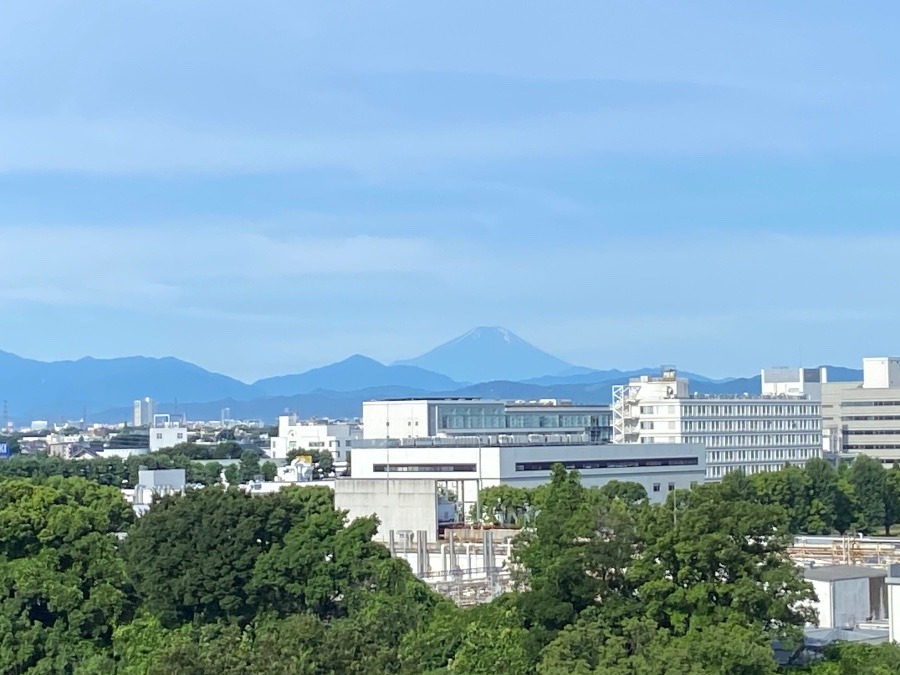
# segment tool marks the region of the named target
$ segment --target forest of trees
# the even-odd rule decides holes
[[[633,484],[621,483],[601,490],[583,488],[576,473],[556,467],[550,484],[528,495],[529,522],[520,535],[515,559],[519,588],[477,608],[461,609],[431,591],[371,537],[378,523],[371,517],[346,525],[326,487],[290,488],[271,495],[252,497],[234,488],[208,487],[165,498],[137,521],[115,485],[92,475],[0,474],[0,665],[3,673],[327,674],[438,673],[552,675],[759,675],[790,671],[823,675],[900,673],[900,647],[847,645],[835,648],[817,665],[779,670],[770,645],[799,646],[802,625],[813,617],[804,607],[812,592],[785,553],[794,531],[882,528],[891,520],[893,474],[870,461],[861,460],[839,471],[822,464],[749,478],[737,473],[720,482],[670,494],[666,504],[652,505]],[[503,495],[484,493],[485,507]]]

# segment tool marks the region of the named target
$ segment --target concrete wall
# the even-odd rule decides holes
[[[900,387],[900,358],[890,357],[880,357],[876,358],[863,358],[863,388],[867,389],[878,388],[896,388]]]
[[[184,488],[186,482],[184,469],[159,469],[155,470],[139,470],[139,476],[138,483],[149,488],[168,487],[179,490]]]
[[[843,579],[831,581],[814,580],[811,582],[820,601],[815,606],[819,615],[819,626],[823,628],[844,628],[853,627],[861,622],[865,622],[872,614],[872,610],[870,606],[870,580],[866,577],[855,579]]]
[[[812,604],[818,614],[818,625],[821,627],[833,627],[833,618],[831,590],[831,582],[827,581],[809,580],[816,594],[818,602]]]
[[[425,437],[434,434],[429,419],[429,412],[430,406],[428,401],[420,400],[416,401],[369,401],[363,402],[363,438],[367,439],[404,438]]]
[[[892,576],[887,579],[888,597],[888,611],[890,638],[891,642],[900,643],[900,578]]]
[[[435,480],[413,479],[366,479],[349,478],[336,480],[334,488],[336,508],[347,511],[349,520],[376,514],[381,522],[376,540],[386,541],[388,531],[414,531],[425,530],[430,541],[437,540],[438,508],[437,486]]]
[[[183,427],[151,427],[149,430],[149,443],[151,452],[156,452],[163,449],[173,447],[179,444],[186,443],[188,439],[188,430]]]

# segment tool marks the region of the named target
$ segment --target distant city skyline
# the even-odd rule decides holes
[[[751,5],[577,2],[566,7],[462,2],[447,8],[403,1],[387,7],[363,3],[202,7],[168,0],[147,5],[11,2],[0,28],[0,241],[5,255],[0,270],[0,349],[40,360],[137,355],[177,357],[245,381],[306,370],[361,353],[387,363],[416,356],[478,325],[502,325],[536,346],[577,366],[629,369],[667,363],[712,377],[748,375],[772,365],[858,365],[862,357],[900,353],[899,265],[900,146],[895,3],[755,3]]]

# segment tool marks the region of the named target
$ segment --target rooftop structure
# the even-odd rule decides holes
[[[777,367],[761,369],[761,395],[766,396],[777,396],[796,397],[805,395],[814,400],[821,400],[822,384],[827,383],[827,369],[823,367],[819,368],[799,368]]]
[[[577,405],[565,400],[547,399],[536,401],[509,401],[473,398],[423,398],[368,401],[363,403],[363,435],[364,439],[409,438],[501,433],[588,433],[597,441],[609,441],[611,434],[611,413],[607,405]]]

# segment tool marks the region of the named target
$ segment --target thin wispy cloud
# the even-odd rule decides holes
[[[311,5],[274,1],[248,6],[162,2],[7,3],[0,26],[0,242],[7,254],[0,269],[0,307],[7,328],[0,348],[40,358],[143,353],[173,354],[246,379],[319,365],[359,351],[387,361],[410,356],[479,324],[506,326],[574,363],[603,367],[675,362],[692,370],[727,375],[793,360],[800,344],[807,359],[853,364],[861,354],[896,351],[889,337],[898,332],[897,272],[900,150],[895,3],[789,5],[766,2],[751,5],[577,2],[561,8],[508,2],[432,6],[422,3]],[[44,330],[50,316],[66,333]]]

